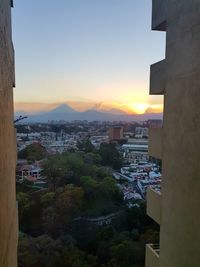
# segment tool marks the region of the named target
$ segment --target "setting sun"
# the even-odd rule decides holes
[[[144,103],[135,103],[130,105],[130,109],[134,112],[138,113],[136,114],[141,114],[146,113],[144,112],[148,109],[149,105]]]

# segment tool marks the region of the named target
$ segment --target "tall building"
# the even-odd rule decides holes
[[[148,190],[147,205],[147,214],[160,224],[160,244],[153,245],[151,244],[146,246],[146,267],[200,267],[200,261],[200,162],[200,63],[200,0],[153,0],[152,29],[159,31],[166,31],[166,59],[163,60],[151,66],[150,94],[155,95],[164,95],[164,110],[163,127],[160,129],[150,129],[150,154],[155,157],[162,159],[162,168],[163,178],[161,194],[152,190]]]
[[[123,127],[119,126],[111,126],[109,129],[109,141],[118,141],[123,139]]]
[[[15,177],[16,155],[16,136],[13,121],[14,121],[13,114],[13,87],[15,82],[14,79],[14,52],[11,34],[11,10],[12,0],[0,0],[0,267],[17,267],[17,239],[18,227],[16,198]]]

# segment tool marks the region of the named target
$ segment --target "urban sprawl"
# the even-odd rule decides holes
[[[137,200],[145,200],[147,189],[151,188],[157,191],[161,191],[161,181],[162,179],[160,161],[148,156],[148,142],[149,128],[158,128],[162,126],[162,121],[158,120],[150,120],[142,123],[128,123],[118,122],[114,123],[108,122],[97,122],[77,121],[63,124],[54,122],[46,124],[17,124],[17,142],[18,154],[30,145],[44,148],[49,155],[61,154],[67,151],[78,151],[80,143],[88,140],[93,147],[98,150],[102,143],[114,143],[121,155],[123,160],[123,166],[118,170],[111,170],[113,178],[117,181],[117,184],[123,194],[124,200],[126,200],[128,206],[132,207]],[[34,161],[19,158],[17,166],[17,182],[20,183],[27,181],[31,183],[33,188],[43,189],[47,187],[46,177],[43,174],[42,165],[43,159],[38,161]]]

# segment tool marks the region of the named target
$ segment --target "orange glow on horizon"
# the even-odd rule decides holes
[[[141,114],[145,113],[145,112],[148,108],[148,104],[142,103],[135,103],[130,105],[130,109],[132,109],[134,113],[135,111],[137,114]]]
[[[133,103],[129,103],[107,102],[102,102],[98,103],[79,101],[67,101],[69,102],[49,103],[22,103],[16,102],[15,105],[15,111],[24,111],[28,113],[35,113],[48,111],[53,109],[62,104],[66,104],[68,105],[77,111],[81,111],[79,112],[85,111],[89,109],[93,109],[104,112],[109,111],[113,109],[125,112],[128,114],[134,114],[155,113],[161,113],[163,110],[163,105],[161,104],[151,104],[143,102]]]
[[[144,114],[145,113],[161,113],[163,110],[163,105],[161,104],[153,105],[145,103],[132,103],[127,105],[128,109],[127,108],[128,113]]]

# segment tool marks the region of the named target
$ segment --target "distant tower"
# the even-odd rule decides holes
[[[200,267],[200,0],[153,0],[152,30],[166,31],[166,59],[163,60],[151,66],[150,95],[164,95],[164,109],[163,128],[150,129],[149,147],[150,155],[162,159],[162,170],[163,178],[161,194],[149,189],[147,196],[147,212],[156,222],[160,224],[160,244],[155,245],[151,244],[146,246],[146,267]]]
[[[109,141],[119,141],[123,139],[123,127],[119,126],[111,126],[109,129]]]
[[[0,267],[17,267],[17,251],[18,229],[18,220],[16,200],[16,191],[15,184],[16,180],[15,176],[16,164],[16,136],[14,127],[13,94],[13,87],[15,83],[14,72],[14,51],[11,36],[11,10],[12,0],[0,0]]]

